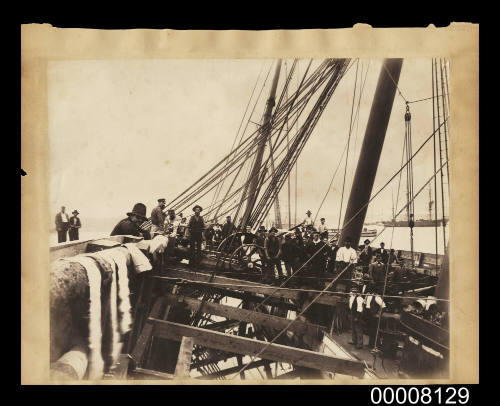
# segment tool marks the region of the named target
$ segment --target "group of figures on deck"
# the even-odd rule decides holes
[[[77,210],[73,210],[71,218],[66,211],[65,206],[62,206],[60,212],[57,213],[55,217],[55,222],[56,228],[58,235],[58,243],[65,242],[67,241],[68,233],[70,241],[79,240],[79,230],[82,226],[80,218],[78,217],[79,213]]]

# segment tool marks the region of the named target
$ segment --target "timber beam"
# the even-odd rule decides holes
[[[195,311],[201,308],[201,312],[223,317],[230,320],[238,320],[244,322],[260,325],[280,331],[285,328],[298,335],[310,335],[316,337],[322,336],[322,331],[320,326],[300,320],[296,320],[290,325],[291,319],[284,318],[260,312],[209,302],[203,302],[199,300],[184,296],[180,296],[168,294],[163,297],[169,305],[181,304],[187,306],[190,310]]]
[[[307,350],[276,344],[271,344],[261,341],[218,332],[177,323],[150,318],[149,321],[154,322],[154,336],[177,341],[181,341],[183,337],[192,337],[194,345],[202,346],[244,355],[254,356],[265,350],[258,357],[274,361],[280,361],[310,368],[354,376],[361,378],[364,373],[364,366],[362,362],[339,358],[324,354]]]
[[[212,379],[220,377],[238,373],[241,369],[245,367],[245,372],[256,368],[269,366],[272,361],[264,360],[260,360],[253,362],[249,365],[250,364],[245,364],[239,365],[232,367],[210,374],[197,377],[195,378],[200,380],[207,379]]]
[[[156,277],[157,279],[172,282],[187,282],[194,284],[204,285],[207,287],[216,287],[252,293],[262,294],[266,296],[272,295],[274,297],[295,300],[303,300],[308,297],[315,297],[318,293],[315,291],[306,291],[298,289],[283,288],[279,288],[275,286],[248,281],[244,281],[236,279],[217,276],[213,276],[209,274],[174,269],[170,269],[166,272],[166,276]],[[337,302],[344,301],[342,297],[332,295],[332,294],[325,293],[317,299],[316,303],[331,306],[336,306]]]

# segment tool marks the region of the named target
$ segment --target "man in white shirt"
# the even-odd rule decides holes
[[[351,314],[352,341],[348,344],[355,345],[357,349],[363,348],[363,322],[364,300],[362,296],[359,292],[359,289],[357,285],[353,285],[350,291],[349,303],[349,307]]]
[[[306,227],[309,226],[313,226],[314,224],[313,218],[311,217],[311,213],[312,214],[310,210],[309,209],[306,213],[307,217],[304,220],[302,224],[302,225]]]
[[[351,240],[349,236],[345,240],[344,246],[339,248],[336,255],[336,266],[337,272],[341,271],[349,265],[349,269],[345,272],[349,275],[345,277],[350,278],[350,271],[353,264],[357,263],[357,254],[355,250],[351,246]]]
[[[65,212],[65,208],[63,205],[60,212],[56,215],[55,219],[56,229],[58,233],[58,243],[65,242],[66,242],[67,238],[67,234],[69,227],[69,215]]]
[[[322,218],[320,219],[321,223],[318,227],[318,231],[320,234],[321,239],[328,238],[328,233],[327,226],[325,223],[325,218]]]

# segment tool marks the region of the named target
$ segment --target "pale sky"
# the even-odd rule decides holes
[[[54,215],[63,204],[69,212],[77,207],[81,217],[121,218],[137,202],[146,203],[148,216],[160,196],[171,200],[206,172],[228,153],[260,70],[267,71],[274,60],[196,60],[152,59],[148,60],[115,60],[51,61],[48,66],[48,85],[51,209]],[[307,209],[316,214],[347,141],[356,66],[353,66],[339,84],[298,161],[298,219],[303,218]],[[377,191],[400,166],[403,146],[405,102],[397,93],[395,100],[373,191]],[[381,66],[381,60],[359,60],[359,72],[369,70],[361,101],[359,122],[352,135],[343,209],[344,213]],[[431,97],[431,59],[407,60],[403,64],[399,87],[408,101]],[[412,115],[413,148],[414,152],[432,131],[432,100],[410,104]],[[319,215],[324,216],[332,228],[338,221],[343,173],[343,163]],[[432,140],[414,161],[414,184],[415,192],[433,173]],[[370,205],[369,219],[389,219],[392,211],[391,194],[397,191],[397,179]],[[416,218],[427,216],[428,190],[415,201]],[[252,120],[258,122],[262,115],[269,90],[269,78]],[[280,196],[283,221],[288,217],[286,182]],[[404,204],[406,186],[403,172],[399,208]],[[302,59],[298,65],[299,72],[303,73],[308,62]],[[286,76],[282,73],[278,87],[279,94]],[[199,202],[208,206],[211,195]],[[292,220],[295,204],[292,199]],[[288,69],[292,61],[287,59]]]

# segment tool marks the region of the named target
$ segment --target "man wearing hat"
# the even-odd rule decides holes
[[[380,243],[380,248],[375,251],[376,256],[377,255],[380,255],[381,259],[384,264],[387,264],[389,259],[389,252],[386,248],[385,250],[385,243],[383,242]]]
[[[313,218],[311,217],[311,213],[312,214],[310,210],[309,209],[306,213],[307,216],[302,223],[302,225],[306,226],[306,227],[310,225],[311,226],[315,225],[314,224]]]
[[[369,347],[374,349],[375,345],[375,341],[376,333],[378,325],[378,319],[383,310],[386,306],[383,299],[378,293],[376,288],[375,283],[372,282],[367,285],[365,301],[365,314],[364,316],[366,324],[366,328],[369,336]],[[378,341],[380,341],[380,337],[379,335]]]
[[[310,266],[312,270],[312,275],[318,277],[324,277],[324,273],[326,269],[327,256],[328,254],[327,245],[320,239],[320,235],[319,231],[313,231],[311,241],[307,243],[306,251]]]
[[[190,255],[189,265],[192,267],[196,266],[199,262],[201,254],[201,246],[203,238],[204,238],[203,233],[206,227],[203,218],[200,214],[203,209],[200,205],[195,205],[193,208],[194,214],[190,219],[188,223],[187,228],[189,230],[190,240]]]
[[[372,260],[373,252],[372,248],[370,245],[370,240],[367,239],[364,241],[364,245],[362,250],[359,256],[359,263],[362,265],[363,269],[363,273],[368,273],[369,269],[369,266]]]
[[[150,233],[151,233],[151,237],[164,231],[165,213],[163,211],[166,205],[166,199],[161,197],[158,201],[158,205],[152,210],[151,215],[151,221],[152,225]]]
[[[274,278],[274,267],[277,266],[278,274],[281,279],[283,275],[281,264],[281,257],[282,251],[280,239],[276,235],[277,231],[278,231],[275,227],[271,227],[268,235],[265,240],[264,244],[265,256],[265,261],[269,272],[271,277]]]
[[[139,227],[143,222],[147,220],[146,213],[146,206],[141,203],[136,203],[133,208],[132,211],[127,213],[128,217],[122,220],[115,226],[110,235],[131,235],[140,237],[144,237],[144,239],[151,239],[149,232],[144,230]]]
[[[81,223],[80,218],[77,217],[79,213],[76,209],[72,212],[73,216],[70,218],[69,223],[69,237],[70,241],[79,240],[79,228],[81,228]]]

